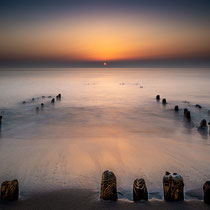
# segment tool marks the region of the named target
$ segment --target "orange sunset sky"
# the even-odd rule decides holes
[[[181,4],[177,6],[167,6],[167,1],[160,1],[164,4],[162,8],[152,1],[150,6],[144,1],[133,1],[133,7],[131,3],[124,1],[113,4],[111,8],[102,2],[97,4],[94,0],[89,6],[83,2],[82,6],[78,5],[74,2],[62,6],[58,3],[41,5],[41,0],[30,4],[26,1],[21,1],[23,5],[9,5],[2,3],[3,13],[1,14],[0,61],[9,60],[39,60],[37,61],[50,60],[85,61],[110,61],[169,58],[192,58],[209,57],[210,53],[210,38],[209,15],[205,14],[204,2],[196,11],[196,3],[193,1],[195,7],[189,8]]]

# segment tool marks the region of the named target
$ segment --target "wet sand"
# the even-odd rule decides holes
[[[116,202],[112,201],[104,201],[99,199],[99,193],[90,190],[78,189],[67,189],[69,190],[64,190],[45,193],[35,195],[29,199],[23,200],[21,199],[17,201],[13,202],[0,202],[0,209],[10,209],[14,210],[15,209],[19,210],[30,209],[44,209],[42,210],[51,209],[59,210],[64,209],[108,209],[117,209],[121,210],[126,209],[152,209],[150,210],[157,209],[155,210],[164,209],[174,210],[177,209],[181,210],[190,209],[200,209],[198,210],[206,209],[210,209],[210,205],[205,204],[202,200],[188,200],[177,202],[167,202],[162,200],[152,199],[146,202],[135,202],[127,200],[118,199]]]

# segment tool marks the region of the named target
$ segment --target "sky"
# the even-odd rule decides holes
[[[152,64],[151,65],[172,63],[177,64],[179,63],[194,64],[210,63],[210,0],[204,0],[111,0],[102,1],[98,0],[87,1],[81,0],[73,1],[57,0],[0,0],[0,65],[12,64],[15,65],[23,64],[27,65],[72,66],[99,66],[106,62],[111,66],[134,66]]]

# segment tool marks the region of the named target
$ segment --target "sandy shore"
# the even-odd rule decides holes
[[[89,190],[73,189],[69,190],[65,190],[46,193],[35,195],[31,198],[24,200],[21,199],[17,201],[13,202],[0,202],[0,209],[15,209],[19,210],[30,209],[44,209],[42,210],[51,209],[61,210],[64,209],[107,209],[117,209],[121,210],[126,209],[158,209],[156,210],[163,209],[175,210],[194,209],[198,210],[206,209],[210,209],[210,206],[205,204],[202,200],[189,200],[181,202],[164,202],[166,201],[152,199],[147,202],[141,202],[135,203],[131,201],[119,199],[117,202],[107,201],[100,200],[98,193]]]

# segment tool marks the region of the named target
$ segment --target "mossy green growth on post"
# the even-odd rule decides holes
[[[102,173],[101,189],[100,198],[106,200],[117,200],[118,198],[117,193],[117,189],[116,178],[113,172],[106,170],[108,171],[104,171],[103,175]]]
[[[2,183],[1,188],[1,199],[4,200],[13,201],[18,199],[19,197],[19,187],[18,180],[14,180],[12,181],[6,181]]]

